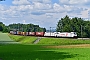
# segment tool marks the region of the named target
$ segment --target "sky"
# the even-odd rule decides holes
[[[56,27],[57,23],[59,20],[67,15],[71,18],[76,17],[78,17],[89,20],[90,19],[89,15],[90,17],[90,0],[6,0],[4,1],[0,1],[0,22],[2,22],[6,25],[8,25],[14,23],[22,23],[27,24],[31,23],[37,25],[41,26],[39,27],[45,27],[43,28],[49,29],[51,27]]]

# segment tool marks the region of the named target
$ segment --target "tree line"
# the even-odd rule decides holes
[[[29,24],[23,24],[17,23],[19,24],[11,24],[7,27],[9,27],[9,30],[15,30],[25,32],[45,32],[47,30],[44,28],[39,27],[39,25]]]
[[[17,23],[19,24],[13,23],[15,24],[10,24],[7,26],[5,26],[5,23],[4,25],[1,21],[0,24],[0,31],[3,32],[9,32],[11,30],[16,31],[29,32],[45,32],[46,30],[46,28],[42,28],[38,26],[40,25],[29,24],[25,24]]]
[[[62,18],[58,21],[56,31],[61,32],[76,32],[79,38],[80,37],[90,37],[90,21],[85,21],[84,19],[76,17],[72,18],[68,18],[70,17],[67,15],[66,16]]]

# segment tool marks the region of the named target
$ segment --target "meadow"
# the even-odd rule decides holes
[[[9,35],[9,37],[15,41],[22,43],[20,44],[0,44],[0,59],[3,60],[89,60],[90,58],[90,52],[89,54],[90,48],[90,41],[88,40],[84,40],[70,39],[66,39],[60,38],[62,39],[58,38],[41,38],[40,42],[36,43],[38,44],[33,44],[33,40],[34,42],[37,38],[38,37],[26,36],[21,36],[13,35]]]
[[[42,38],[38,44],[44,44],[57,45],[71,45],[84,44],[90,44],[90,39],[84,40],[86,39],[79,39],[67,38]]]
[[[14,45],[16,44],[10,45],[12,44],[8,45],[0,45],[0,59],[3,60],[89,60],[90,59],[90,55],[89,51],[90,53],[90,48],[44,48],[48,45],[20,45],[22,44],[18,45],[20,44]]]
[[[13,40],[17,42],[19,42],[23,44],[33,44],[33,43],[37,38],[38,37],[30,36],[24,36],[12,35],[9,34],[9,37]]]

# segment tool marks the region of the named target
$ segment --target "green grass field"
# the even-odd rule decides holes
[[[57,45],[71,45],[75,44],[73,45],[78,44],[90,44],[90,40],[86,40],[82,39],[84,40],[73,39],[61,38],[42,38],[38,44],[44,44]]]
[[[47,45],[1,45],[0,48],[0,59],[5,60],[89,60],[90,58],[90,54],[89,51],[90,53],[90,48],[47,48],[43,47]]]
[[[21,44],[0,44],[0,59],[3,60],[89,60],[90,58],[90,52],[89,54],[90,48],[90,40],[83,40],[71,39],[67,39],[51,38],[42,38],[38,44],[33,44],[32,42],[36,40],[37,38],[38,37],[25,36],[9,35],[10,38],[9,39],[12,40],[23,43]],[[7,38],[9,37],[6,35],[6,34],[2,36],[2,34],[0,34],[1,37],[0,38],[2,38],[1,40],[9,41],[8,40]],[[7,36],[7,37],[6,39],[4,36]]]
[[[9,35],[10,38],[15,41],[19,42],[23,44],[33,44],[33,43],[37,38],[38,37],[28,36],[23,36],[13,35]]]

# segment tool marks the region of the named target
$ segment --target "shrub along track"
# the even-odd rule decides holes
[[[78,45],[67,45],[55,46],[42,46],[45,48],[90,48],[90,44],[80,44]]]

